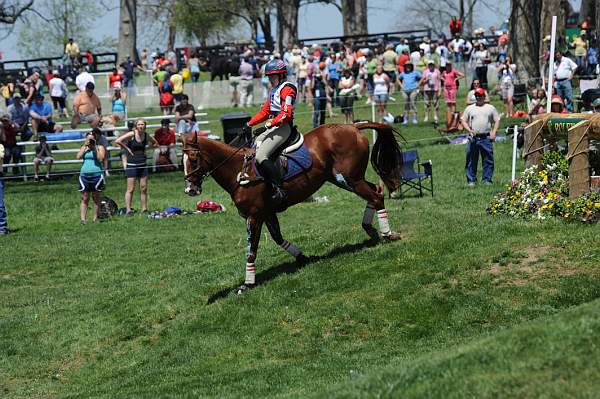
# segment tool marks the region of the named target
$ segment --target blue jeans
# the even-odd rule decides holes
[[[468,183],[475,183],[477,180],[477,168],[479,160],[479,154],[481,151],[483,169],[482,174],[482,181],[491,183],[494,169],[493,142],[488,138],[479,138],[475,137],[467,143],[466,150],[466,175]]]
[[[315,128],[321,124],[321,125],[325,123],[326,111],[326,106],[327,102],[326,98],[322,97],[320,98],[313,98],[313,128]]]
[[[556,93],[562,98],[565,103],[565,106],[569,112],[573,112],[572,92],[572,88],[571,81],[567,79],[559,81],[556,81]]]
[[[6,232],[8,229],[7,219],[7,215],[4,202],[4,183],[3,178],[0,174],[0,232]]]

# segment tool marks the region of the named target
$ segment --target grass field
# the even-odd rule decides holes
[[[511,143],[497,142],[495,184],[468,189],[464,177],[464,146],[437,145],[438,134],[429,125],[401,128],[409,147],[417,145],[422,159],[433,159],[436,196],[386,201],[392,227],[402,233],[403,241],[370,246],[360,226],[364,201],[328,184],[317,195],[328,195],[330,202],[299,204],[280,216],[284,236],[302,248],[312,261],[301,268],[264,233],[257,262],[259,286],[240,298],[230,291],[244,280],[245,226],[226,194],[210,179],[201,198],[185,197],[181,173],[151,175],[149,185],[151,210],[174,205],[190,210],[199,198],[225,203],[227,213],[154,220],[140,215],[81,226],[79,220],[75,177],[45,183],[9,182],[5,194],[12,234],[0,239],[0,397],[13,398],[314,397],[380,397],[384,398],[465,397],[598,397],[600,386],[600,226],[556,221],[524,221],[488,216],[485,210],[494,193],[510,180]],[[122,205],[126,182],[120,174],[108,179],[106,194]],[[304,132],[310,125],[308,109],[300,107],[297,121]],[[218,116],[227,110],[210,110],[213,131],[220,131]],[[370,108],[360,108],[362,118],[370,114]]]

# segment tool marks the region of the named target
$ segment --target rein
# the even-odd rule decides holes
[[[216,166],[209,171],[204,173],[199,179],[203,180],[208,177],[226,163],[245,147],[240,147],[236,150],[225,159]],[[201,159],[197,158],[197,167],[192,170],[192,171],[185,175],[185,179],[197,173],[201,168],[200,164],[200,160]],[[200,152],[200,149],[194,149],[192,150],[188,149],[184,149],[184,152]]]

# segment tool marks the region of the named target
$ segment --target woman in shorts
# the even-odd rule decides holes
[[[102,164],[105,157],[105,149],[103,145],[97,143],[93,133],[90,132],[86,134],[85,143],[80,149],[77,155],[77,159],[82,159],[83,161],[80,171],[79,182],[79,191],[83,193],[80,206],[80,216],[81,224],[86,224],[87,218],[87,211],[89,203],[90,193],[92,194],[93,202],[93,221],[97,222],[100,204],[100,193],[104,188],[105,183]]]
[[[373,94],[380,120],[382,121],[387,112],[386,108],[387,102],[389,98],[390,82],[388,75],[384,73],[381,65],[377,65],[375,74],[373,76]]]
[[[125,203],[127,216],[132,214],[132,198],[135,188],[136,180],[140,181],[140,199],[142,212],[147,212],[147,178],[148,170],[146,160],[146,148],[149,141],[153,147],[157,147],[158,144],[155,139],[147,134],[146,129],[146,123],[144,119],[140,118],[136,122],[133,130],[121,136],[115,140],[115,144],[121,147],[126,151],[127,159],[126,173],[127,179],[127,187],[125,195]]]

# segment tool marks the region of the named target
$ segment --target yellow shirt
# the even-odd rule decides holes
[[[73,42],[71,45],[71,43],[67,43],[65,47],[65,54],[67,54],[71,57],[74,57],[79,55],[80,51],[78,47],[77,43]]]
[[[183,78],[180,74],[176,73],[176,74],[171,75],[170,80],[173,88],[172,93],[175,94],[179,94],[183,93]]]
[[[585,41],[580,37],[576,37],[573,42],[573,44],[575,47],[575,56],[586,56],[587,54],[587,45],[588,47],[587,41]]]

